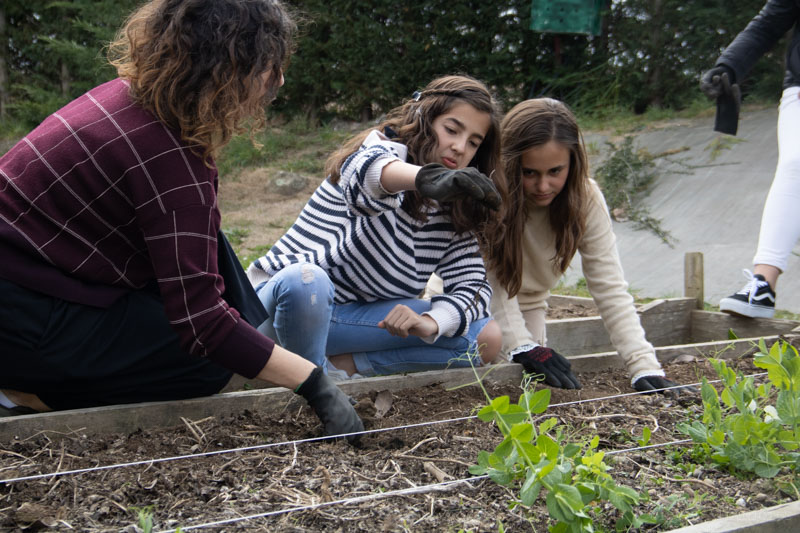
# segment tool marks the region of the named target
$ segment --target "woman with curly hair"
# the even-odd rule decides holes
[[[277,0],[151,0],[132,14],[110,47],[110,58],[120,77],[96,87],[51,115],[0,159],[0,295],[0,405],[6,414],[199,396],[219,392],[234,372],[294,389],[308,400],[330,434],[351,433],[364,428],[346,397],[313,363],[277,345],[255,329],[264,320],[263,311],[221,232],[214,155],[237,133],[265,124],[265,109],[283,83],[283,71],[292,49],[295,24]]]
[[[499,112],[486,86],[472,77],[456,75],[438,78],[388,114],[381,124],[355,135],[327,160],[327,179],[319,186],[292,227],[266,254],[249,266],[248,274],[269,316],[262,331],[321,366],[328,366],[341,376],[358,374],[368,376],[470,365],[469,354],[477,365],[495,360],[500,347],[499,327],[488,317],[490,291],[476,235],[493,218],[502,198],[490,176],[498,180],[499,144]],[[434,271],[444,279],[444,293],[430,300],[418,298]]]

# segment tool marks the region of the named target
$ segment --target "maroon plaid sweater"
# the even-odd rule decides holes
[[[207,166],[176,133],[129,100],[127,82],[117,79],[93,89],[56,112],[0,158],[0,276],[19,285],[74,302],[106,308],[124,293],[157,282],[169,320],[186,351],[209,358],[237,373],[252,378],[265,366],[275,344],[252,328],[223,299],[224,283],[217,271],[217,233],[221,219],[217,203],[217,170]]]

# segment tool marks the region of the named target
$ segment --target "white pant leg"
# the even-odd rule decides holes
[[[780,103],[777,129],[778,147],[778,163],[773,181],[764,206],[757,250],[752,264],[766,264],[785,270],[789,256],[800,235],[800,87],[791,87],[784,90]]]

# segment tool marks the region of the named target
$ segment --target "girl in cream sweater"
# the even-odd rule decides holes
[[[491,309],[494,319],[501,325],[504,352],[510,359],[523,365],[527,371],[544,374],[546,382],[554,386],[569,388],[580,388],[566,358],[546,346],[545,311],[550,289],[556,285],[577,251],[581,256],[583,273],[613,344],[625,362],[634,388],[640,391],[656,390],[677,385],[666,378],[652,346],[646,339],[624,277],[617,251],[611,222],[603,196],[597,184],[588,177],[587,155],[575,117],[564,103],[548,98],[526,100],[513,108],[502,122],[502,158],[509,190],[509,198],[496,225],[487,232],[484,244],[493,294]]]

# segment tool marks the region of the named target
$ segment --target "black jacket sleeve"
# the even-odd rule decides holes
[[[795,30],[791,44],[787,53],[787,81],[793,81],[785,85],[796,85],[800,80],[800,35],[798,31],[797,24],[800,19],[800,0],[768,0],[761,10],[737,36],[716,61],[716,65],[722,64],[731,68],[735,74],[735,82],[740,83],[746,76],[758,59],[775,45],[778,40],[794,26]]]

